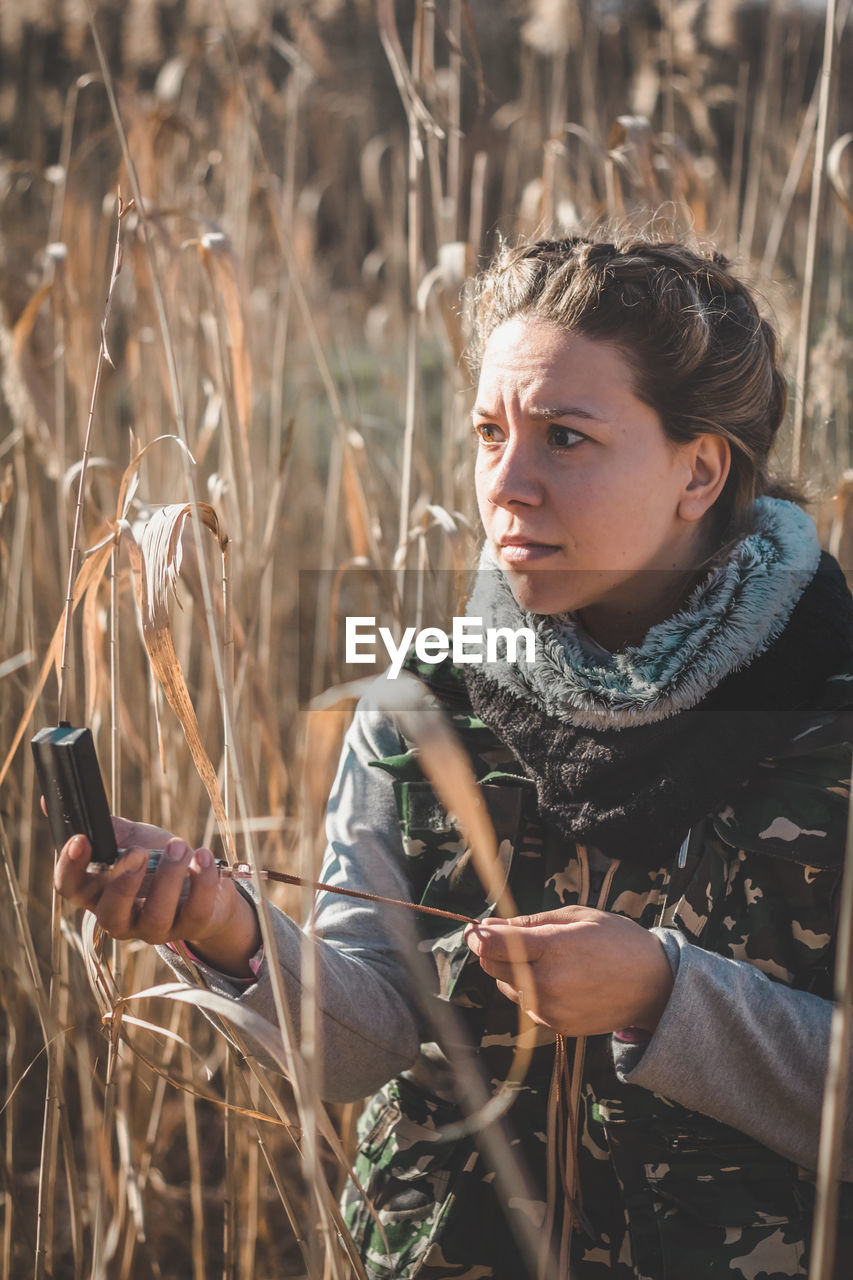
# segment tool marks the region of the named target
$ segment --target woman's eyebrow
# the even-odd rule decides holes
[[[532,406],[526,410],[527,416],[537,420],[550,420],[567,417],[577,417],[587,419],[594,419],[596,415],[587,410],[575,405],[558,407],[544,406]]]
[[[526,416],[538,420],[551,420],[566,417],[577,417],[592,420],[596,419],[596,415],[587,410],[577,406],[552,407],[548,406],[533,406],[525,410]],[[493,411],[481,406],[475,406],[472,410],[472,416],[486,418],[492,418],[498,416]]]

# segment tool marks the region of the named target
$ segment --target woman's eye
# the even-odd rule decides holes
[[[550,428],[550,442],[559,448],[571,447],[581,442],[584,438],[581,434],[565,426],[552,424]]]
[[[474,431],[481,441],[485,443],[493,443],[497,442],[498,429],[494,424],[484,423],[475,424]]]

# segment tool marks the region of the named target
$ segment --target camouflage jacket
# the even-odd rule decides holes
[[[829,999],[832,992],[833,937],[845,838],[853,724],[853,672],[833,676],[792,739],[716,812],[692,829],[685,860],[677,850],[654,872],[616,862],[602,884],[594,884],[595,851],[568,845],[538,814],[535,788],[504,745],[470,711],[460,671],[447,666],[419,670],[439,696],[466,746],[508,866],[508,881],[520,913],[532,914],[583,901],[630,917],[644,926],[678,930],[693,945],[757,967],[776,982]],[[575,1063],[577,1183],[581,1225],[571,1235],[571,1276],[583,1278],[733,1277],[737,1280],[806,1276],[814,1176],[735,1129],[616,1077],[609,1036],[566,1046]],[[356,1172],[375,1210],[374,1217],[353,1188],[345,1194],[345,1212],[371,1278],[420,1277],[424,1280],[520,1280],[537,1274],[535,1264],[519,1250],[512,1218],[522,1214],[540,1233],[546,1217],[546,1114],[555,1053],[553,1036],[544,1034],[504,1124],[509,1141],[529,1172],[535,1191],[503,1206],[495,1190],[494,1174],[473,1138],[436,1142],[436,1132],[461,1115],[440,1053],[428,1046],[416,1065],[380,1090],[362,1116]],[[419,767],[417,750],[404,739],[400,755],[377,762],[393,785],[409,882],[414,900],[473,916],[490,913],[462,840]],[[424,917],[422,948],[433,956],[439,997],[462,1015],[487,1078],[495,1088],[506,1076],[518,1031],[517,1012],[472,960],[459,927]],[[853,1275],[853,1187],[844,1183],[836,1276]]]

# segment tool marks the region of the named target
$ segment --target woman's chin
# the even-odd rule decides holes
[[[547,616],[563,613],[577,607],[576,592],[572,591],[566,582],[567,575],[556,572],[525,573],[509,570],[506,575],[513,597],[521,608],[532,614]]]

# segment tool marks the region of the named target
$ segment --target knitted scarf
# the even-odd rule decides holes
[[[828,678],[853,657],[853,601],[838,563],[819,548],[813,521],[792,503],[766,498],[756,501],[753,529],[702,579],[676,614],[650,629],[641,644],[611,655],[594,644],[571,615],[530,615],[518,605],[487,546],[467,612],[492,627],[531,628],[537,638],[534,664],[508,661],[504,644],[495,660],[463,669],[473,710],[513,752],[536,783],[541,813],[570,839],[592,844],[608,855],[652,868],[672,860],[693,823],[718,810],[759,764],[792,735],[800,713]]]

